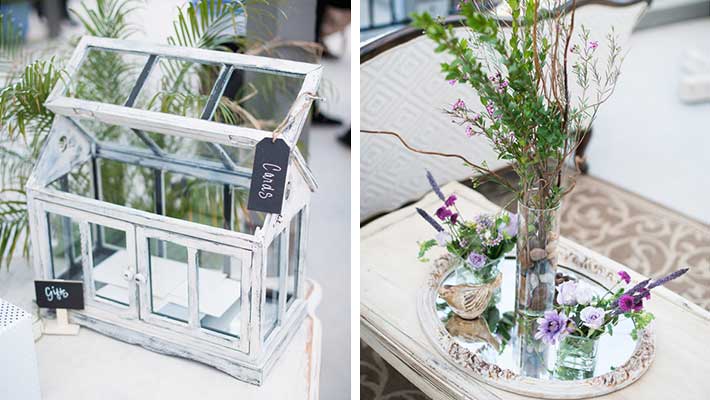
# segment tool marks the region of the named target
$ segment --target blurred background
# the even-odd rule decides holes
[[[615,93],[600,109],[582,153],[586,174],[581,175],[573,192],[563,201],[562,234],[645,275],[652,276],[665,273],[684,265],[691,266],[690,277],[669,287],[705,308],[710,308],[710,181],[706,171],[710,153],[710,0],[653,0],[637,21],[623,10],[633,8],[632,1],[581,2],[587,22],[614,26],[625,36],[622,45],[625,56]],[[469,104],[477,95],[467,86],[450,87],[443,79],[438,64],[442,59],[416,30],[407,30],[410,13],[427,11],[436,16],[455,17],[458,1],[438,0],[367,0],[360,2],[361,60],[361,115],[363,129],[397,131],[412,145],[421,149],[462,154],[471,159],[497,162],[485,143],[464,137],[460,127],[454,124],[440,111],[460,98]],[[406,177],[398,176],[397,191],[389,202],[380,200],[392,190],[381,190],[377,182],[361,182],[361,224],[366,224],[383,213],[415,200],[429,189],[421,178],[425,167],[431,169],[440,184],[451,180],[452,170],[461,167],[458,162],[412,155],[390,138],[362,135],[361,177],[371,176],[379,168],[398,168],[405,163],[418,163],[418,170]],[[361,354],[361,388],[364,399],[383,399],[399,396],[410,399],[427,398],[362,341]],[[501,206],[508,204],[509,197],[493,184],[478,188],[488,199]],[[600,40],[608,33],[604,29],[591,32]],[[500,1],[479,2],[497,9]],[[408,101],[390,102],[400,96],[407,96]],[[401,157],[390,156],[392,151],[398,151]]]
[[[336,0],[245,1],[250,16],[237,15],[237,34],[246,40],[237,51],[256,50],[261,44],[286,43],[284,47],[264,55],[322,64],[325,68],[319,94],[327,100],[318,104],[311,123],[305,128],[299,145],[320,186],[312,201],[306,276],[323,286],[323,298],[316,313],[324,325],[320,396],[327,399],[346,398],[350,396],[350,352],[346,350],[350,342],[350,229],[350,162],[349,139],[350,97],[350,3]],[[129,11],[127,21],[122,21],[120,35],[135,40],[163,44],[175,33],[180,8],[185,9],[190,0],[1,0],[0,11],[6,27],[8,19],[19,33],[19,47],[3,53],[0,69],[0,88],[15,84],[18,74],[24,66],[38,60],[63,62],[71,53],[79,37],[90,32],[98,36],[117,34],[119,27],[104,22],[111,19],[96,15],[97,6],[117,5]],[[36,310],[32,302],[32,270],[22,253],[20,236],[18,250],[13,253],[8,266],[0,266],[0,297],[30,310]],[[190,197],[209,199],[201,209],[178,210],[181,194],[175,197],[174,217],[214,225],[221,200],[211,197],[208,189],[193,188]],[[21,161],[13,160],[28,172],[39,147],[8,131],[8,126],[3,126],[0,141],[3,157],[16,152]],[[137,185],[141,177],[139,172],[124,185],[107,185],[104,195],[107,201],[152,210],[153,205],[145,202]],[[60,374],[51,373],[58,367],[51,353],[38,346],[38,355],[43,389],[52,389],[56,396],[72,393]],[[283,94],[251,101],[245,107],[268,126],[272,117],[285,113],[293,99]],[[18,186],[18,168],[11,169],[5,164],[0,195],[3,208],[19,199],[5,191]],[[9,214],[3,213],[3,233],[9,230]],[[185,150],[176,142],[159,145],[173,146],[178,154]],[[312,51],[322,45],[323,57]],[[121,96],[108,90],[107,95]],[[109,101],[97,96],[96,101]],[[232,379],[222,373],[224,380]],[[96,338],[100,342],[111,339]],[[3,158],[3,163],[13,158]]]

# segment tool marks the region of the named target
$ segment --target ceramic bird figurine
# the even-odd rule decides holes
[[[486,320],[483,318],[477,318],[473,320],[466,320],[455,315],[446,322],[446,329],[452,336],[464,339],[471,342],[482,341],[489,343],[497,351],[499,351],[500,343],[491,333]]]
[[[499,274],[494,280],[488,283],[475,285],[471,284],[448,285],[444,285],[440,287],[438,292],[440,297],[444,299],[451,308],[453,312],[463,319],[468,320],[472,320],[481,315],[486,308],[495,289],[501,285],[502,279],[502,274]]]

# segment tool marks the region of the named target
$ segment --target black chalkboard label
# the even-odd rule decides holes
[[[285,189],[290,148],[283,139],[278,139],[274,142],[271,138],[264,138],[256,145],[250,190],[247,208],[254,211],[259,211],[276,214],[280,214],[282,209]]]
[[[49,280],[45,281],[35,281],[35,288],[37,303],[38,307],[55,309],[59,308],[68,309],[84,309],[83,283],[80,281],[54,280]]]

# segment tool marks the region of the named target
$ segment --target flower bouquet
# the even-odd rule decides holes
[[[436,230],[436,237],[421,243],[418,258],[423,261],[427,261],[425,255],[432,248],[436,246],[444,247],[459,263],[457,270],[460,283],[469,284],[484,284],[494,281],[499,273],[497,266],[506,253],[512,250],[515,245],[518,223],[515,215],[504,212],[495,215],[481,214],[468,221],[463,218],[456,205],[457,197],[453,195],[445,196],[431,174],[427,171],[427,177],[433,190],[443,203],[435,212],[436,219],[424,210],[417,208],[417,212]]]
[[[557,356],[557,372],[582,371],[591,374],[595,366],[598,338],[606,333],[610,335],[614,335],[614,328],[619,322],[620,317],[624,316],[632,321],[634,326],[630,334],[635,341],[638,336],[650,323],[654,318],[653,314],[644,309],[644,302],[651,298],[651,290],[683,275],[689,269],[683,268],[655,281],[648,279],[629,287],[631,279],[626,271],[618,271],[619,279],[616,285],[601,295],[596,294],[589,284],[582,281],[569,280],[560,284],[557,288],[555,309],[545,312],[543,317],[537,319],[538,327],[534,337],[549,345],[560,344]]]
[[[606,46],[601,45],[589,29],[575,24],[574,6],[569,13],[558,12],[566,8],[563,1],[556,0],[548,2],[505,0],[512,15],[504,21],[481,2],[459,1],[461,29],[457,31],[451,24],[425,13],[413,14],[413,25],[421,29],[436,45],[435,51],[451,57],[440,65],[444,77],[452,85],[468,85],[472,90],[471,99],[458,99],[444,110],[454,123],[461,126],[461,134],[485,139],[501,159],[509,161],[518,178],[517,182],[509,182],[486,164],[470,162],[461,156],[428,151],[423,153],[464,159],[478,174],[474,181],[474,186],[485,180],[492,180],[515,192],[518,202],[519,223],[522,228],[517,236],[517,308],[520,313],[539,316],[553,307],[554,281],[557,264],[560,206],[562,198],[574,188],[574,179],[568,179],[566,168],[584,139],[601,106],[612,94],[620,74],[621,50],[613,31],[607,37]]]

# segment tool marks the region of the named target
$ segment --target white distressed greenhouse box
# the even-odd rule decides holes
[[[69,63],[69,79],[56,85],[46,105],[57,116],[28,186],[34,268],[38,279],[61,279],[83,281],[85,308],[69,314],[75,322],[108,335],[159,352],[193,359],[213,366],[250,383],[260,384],[305,317],[304,284],[308,208],[315,181],[296,145],[320,81],[321,67],[317,65],[237,54],[88,37],[82,39]],[[285,164],[275,168],[256,153],[255,146],[266,138],[265,146],[286,148]],[[259,194],[277,199],[277,211],[255,211],[251,205],[252,177],[260,180]],[[284,97],[291,99],[285,108],[275,106]],[[113,71],[112,76],[95,76],[105,70]]]

